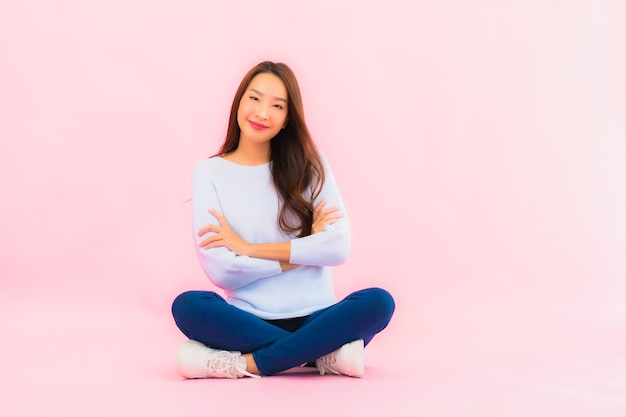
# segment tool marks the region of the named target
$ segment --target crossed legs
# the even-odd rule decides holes
[[[216,349],[241,352],[246,362],[248,372],[266,375],[272,375],[305,363],[311,363],[350,342],[360,339],[367,345],[375,335],[386,327],[392,317],[395,306],[393,299],[389,293],[379,288],[371,288],[352,293],[344,299],[329,307],[318,311],[305,318],[294,331],[288,331],[229,304],[217,293],[205,291],[189,291],[180,295],[173,301],[172,312],[177,326],[188,337]]]

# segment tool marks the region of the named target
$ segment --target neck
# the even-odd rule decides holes
[[[269,143],[265,144],[251,144],[240,140],[238,148],[225,156],[225,159],[244,165],[261,165],[270,161],[270,148]]]

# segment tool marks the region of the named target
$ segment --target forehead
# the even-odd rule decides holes
[[[287,98],[287,91],[285,86],[281,79],[275,75],[270,73],[260,73],[255,76],[248,85],[248,90],[254,89],[263,94],[269,96],[276,98]]]

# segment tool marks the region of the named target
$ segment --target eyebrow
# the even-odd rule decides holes
[[[254,92],[259,95],[264,96],[264,92],[263,94],[261,91],[251,88],[250,90]],[[275,100],[280,101],[287,103],[287,100],[281,97],[274,97]]]

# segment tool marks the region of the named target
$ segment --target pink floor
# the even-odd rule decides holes
[[[496,320],[485,321],[478,329],[471,315],[436,330],[415,323],[413,330],[401,317],[367,349],[366,376],[362,379],[333,376],[320,377],[311,369],[294,370],[280,376],[239,380],[183,380],[173,371],[173,359],[177,346],[183,339],[174,327],[166,309],[132,309],[103,301],[79,304],[63,298],[31,299],[22,294],[13,294],[10,298],[3,295],[0,305],[0,330],[4,341],[0,358],[2,372],[0,414],[5,417],[32,416],[154,416],[225,415],[309,416],[349,414],[363,416],[517,416],[619,417],[625,415],[624,334],[617,328],[583,327],[571,322],[552,327],[549,323],[520,323],[504,326]],[[32,329],[43,327],[36,335]]]

